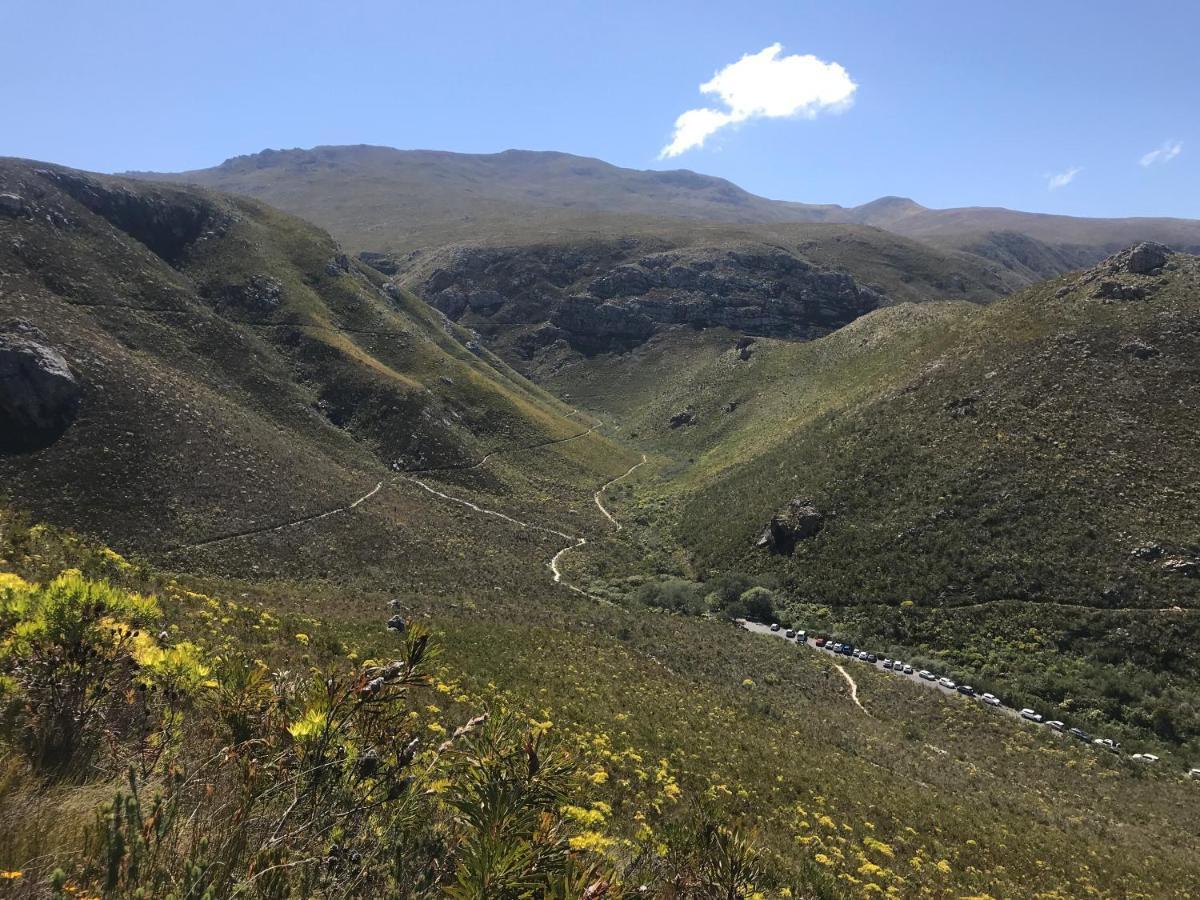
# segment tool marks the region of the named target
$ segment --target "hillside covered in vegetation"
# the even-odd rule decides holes
[[[0,339],[6,441],[0,470],[0,894],[27,897],[903,897],[1059,895],[1187,896],[1196,877],[1194,659],[1195,510],[1184,487],[1192,467],[1196,259],[1179,255],[1138,273],[1128,259],[985,306],[936,292],[944,256],[840,225],[845,240],[788,249],[824,276],[866,258],[861,279],[896,295],[812,333],[751,336],[720,323],[668,323],[629,348],[546,348],[522,361],[535,383],[412,290],[348,255],[324,231],[256,201],[14,160],[0,163]],[[985,707],[739,628],[730,619],[749,610],[887,647],[1041,701],[1163,757],[1157,767],[1093,748]],[[798,508],[822,526],[805,536],[781,530]],[[863,257],[859,240],[896,250]]]

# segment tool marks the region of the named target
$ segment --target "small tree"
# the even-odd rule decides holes
[[[774,618],[774,610],[775,596],[769,589],[760,586],[750,588],[741,595],[738,602],[746,612],[746,617],[765,621]]]

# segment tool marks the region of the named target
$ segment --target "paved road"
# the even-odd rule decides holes
[[[835,653],[816,647],[811,638],[806,642],[797,642],[787,638],[784,630],[771,631],[768,625],[738,619],[738,624],[749,631],[774,637],[806,648],[812,651],[828,655],[832,662],[839,663],[845,662],[875,668],[887,676],[915,683],[927,689],[934,690],[971,702],[975,702],[984,705],[978,698],[967,698],[954,689],[945,687],[936,681],[929,681],[919,678],[914,669],[914,674],[910,675],[883,668],[882,660],[873,664],[853,657]],[[988,707],[994,711],[1022,721],[1018,710],[1005,706],[1003,707]]]

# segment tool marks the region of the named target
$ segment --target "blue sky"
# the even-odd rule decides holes
[[[687,168],[728,178],[754,192],[781,199],[856,204],[887,194],[907,195],[929,206],[993,205],[1077,215],[1200,215],[1200,3],[1176,0],[1141,7],[1127,2],[974,2],[644,2],[342,2],[191,0],[5,0],[0,6],[0,80],[5,96],[0,152],[103,171],[198,168],[261,149],[353,142],[483,153],[516,148],[564,150],[639,168]],[[756,83],[742,84],[733,108],[717,91],[703,96],[698,88],[724,67],[779,43],[776,60],[812,55],[813,64],[762,70],[769,91],[822,65],[838,64],[854,88],[840,104],[813,99],[798,85],[799,116],[765,116],[797,105],[756,100]],[[678,115],[708,108],[723,124],[700,145],[660,161]],[[830,91],[847,92],[839,75]]]

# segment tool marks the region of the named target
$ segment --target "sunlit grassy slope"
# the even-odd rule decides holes
[[[1194,559],[1200,547],[1200,510],[1188,486],[1197,481],[1197,327],[1200,293],[1196,258],[1177,256],[1160,279],[1116,278],[1156,289],[1143,301],[1107,302],[1070,275],[986,308],[931,304],[881,310],[822,340],[803,345],[759,340],[748,362],[738,358],[730,335],[667,335],[634,354],[563,369],[561,388],[583,407],[612,410],[632,439],[664,454],[658,482],[644,479],[626,513],[673,532],[687,550],[685,571],[695,578],[731,570],[750,571],[781,585],[788,616],[811,627],[833,629],[905,654],[920,653],[971,682],[993,686],[1015,698],[1047,704],[1078,724],[1193,742],[1199,734],[1196,639],[1200,583],[1166,561]],[[754,547],[766,522],[794,496],[809,499],[827,515],[823,531],[780,557]],[[690,407],[696,424],[671,429],[669,417]],[[1150,560],[1133,552],[1147,543],[1158,546]]]
[[[512,709],[570,749],[586,777],[587,791],[567,802],[601,812],[576,821],[583,846],[602,854],[662,895],[670,888],[648,877],[654,857],[698,806],[747,835],[769,874],[760,880],[764,895],[804,897],[1022,895],[1035,878],[1040,891],[1067,896],[1109,895],[1186,896],[1195,873],[1195,839],[1189,826],[1194,789],[1174,766],[1152,771],[992,715],[976,703],[931,693],[852,666],[867,714],[850,702],[843,680],[822,656],[713,622],[644,613],[573,599],[468,592],[451,602],[429,595],[405,598],[405,616],[432,626],[442,655],[434,689],[414,704],[414,722],[434,745],[480,710]],[[395,653],[397,638],[380,627],[392,595],[383,583],[339,585],[326,580],[284,581],[166,578],[47,528],[28,528],[6,514],[0,520],[0,568],[36,583],[69,566],[159,595],[169,642],[194,641],[207,661],[251,653],[274,670],[347,665]],[[26,791],[13,758],[0,791],[0,822],[7,835],[0,867],[36,875],[59,861],[69,864],[93,805],[110,798],[121,777],[99,768],[91,783]]]

